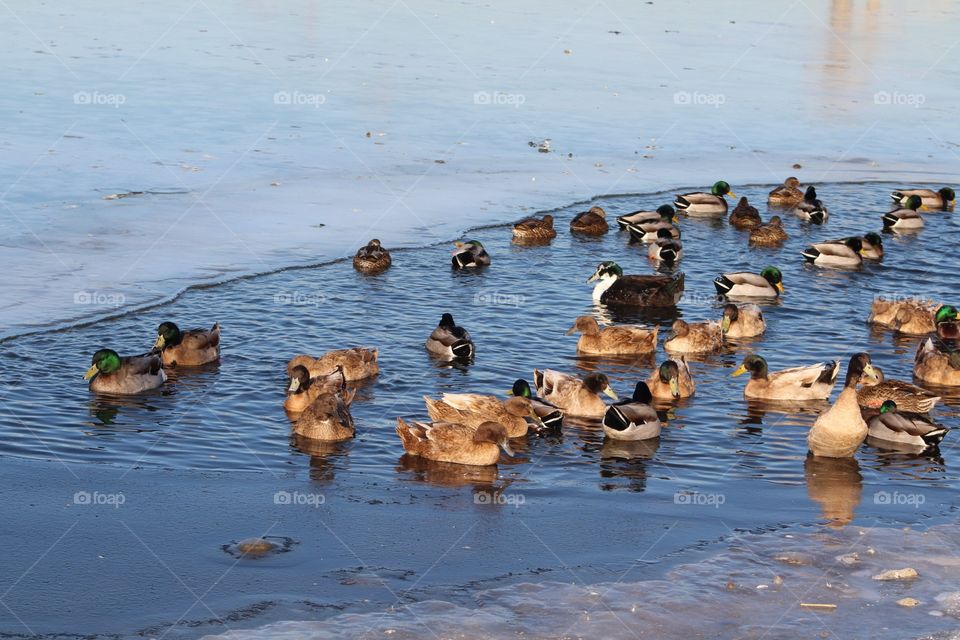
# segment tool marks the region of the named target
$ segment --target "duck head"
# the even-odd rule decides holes
[[[845,383],[845,387],[855,387],[858,383],[871,384],[878,384],[880,377],[876,370],[872,365],[869,354],[863,352],[852,355],[848,367],[847,377]]]
[[[474,443],[492,443],[501,447],[508,456],[513,456],[513,451],[510,446],[508,434],[506,428],[502,425],[496,422],[484,422],[479,426],[474,434],[473,439]]]
[[[716,196],[724,197],[728,195],[732,198],[736,198],[736,195],[732,191],[729,184],[722,180],[715,182],[711,189],[711,193]]]
[[[728,332],[731,325],[739,319],[739,306],[729,303],[724,306],[721,327],[724,334]]]
[[[310,385],[310,378],[309,371],[302,365],[298,365],[291,370],[287,388],[287,394],[294,394],[308,389]]]
[[[610,386],[608,377],[604,374],[595,372],[586,376],[583,381],[586,388],[593,393],[597,395],[604,394],[615,400],[619,399],[617,395]]]
[[[947,187],[943,187],[937,192],[943,200],[945,205],[948,206],[953,204],[956,198],[955,191],[951,188]]]
[[[751,378],[756,379],[764,379],[767,377],[768,367],[767,362],[761,356],[755,355],[749,355],[743,361],[739,367],[732,373],[732,377],[737,377],[747,372],[751,373]]]
[[[115,372],[120,368],[121,362],[120,356],[114,351],[110,349],[100,349],[92,357],[92,366],[87,370],[83,376],[84,380],[89,380],[100,374],[109,374]]]
[[[162,322],[157,329],[157,338],[153,349],[161,350],[168,346],[174,346],[179,345],[182,339],[182,335],[177,325],[172,322]]]
[[[659,378],[662,383],[668,384],[672,395],[675,399],[680,397],[679,380],[679,368],[676,362],[672,360],[667,360],[660,365],[658,372]]]
[[[618,278],[623,276],[622,268],[616,263],[612,261],[606,261],[599,264],[595,272],[586,282],[591,283],[598,280],[602,282],[607,282],[611,283]]]
[[[784,287],[782,281],[782,274],[778,268],[772,266],[768,266],[761,271],[760,275],[768,282],[777,289],[779,293],[784,293]]]
[[[678,221],[674,207],[668,204],[664,204],[657,208],[656,211],[660,216],[661,220],[675,225]]]

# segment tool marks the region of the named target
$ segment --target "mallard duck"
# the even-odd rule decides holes
[[[511,397],[505,401],[501,401],[494,396],[478,394],[450,394],[444,393],[438,401],[427,396],[423,397],[428,414],[433,422],[451,422],[475,428],[486,422],[497,422],[505,427],[510,438],[522,437],[527,435],[529,427],[528,420],[532,420],[535,426],[539,426],[539,419],[533,408],[531,400],[518,396]]]
[[[857,237],[850,237],[839,243],[830,242],[818,243],[809,246],[800,253],[807,261],[817,266],[837,268],[855,268],[861,266],[863,261],[862,255],[863,247],[862,240]]]
[[[932,301],[914,298],[891,300],[881,297],[876,297],[873,302],[867,322],[893,328],[903,325],[902,320],[909,317],[928,316],[930,328],[928,332],[933,330],[933,316],[937,306]],[[909,309],[909,313],[900,313],[905,309]],[[899,316],[901,320],[897,321]]]
[[[681,319],[676,319],[672,325],[672,330],[664,342],[664,349],[669,352],[678,353],[713,353],[719,351],[723,345],[723,334],[720,321],[711,321],[691,324]]]
[[[657,231],[657,240],[649,246],[648,253],[648,257],[653,260],[663,262],[668,264],[672,264],[680,260],[683,256],[683,246],[681,241],[673,238],[671,230],[662,228]]]
[[[898,380],[886,380],[880,367],[874,366],[876,381],[870,380],[858,389],[857,395],[860,406],[877,410],[886,400],[893,400],[905,411],[920,413],[927,413],[932,410],[941,398],[933,393],[913,384]]]
[[[696,388],[684,356],[678,358],[666,360],[654,371],[646,381],[653,397],[662,400],[674,400],[693,396]]]
[[[645,382],[641,381],[636,385],[632,398],[613,404],[607,409],[602,422],[603,431],[607,437],[618,440],[645,440],[658,437],[661,431],[661,425],[658,414],[651,405],[653,398],[649,388]]]
[[[946,209],[953,205],[956,198],[955,192],[952,188],[944,187],[936,191],[929,189],[906,189],[893,191],[891,194],[892,199],[898,204],[902,206],[906,206],[908,201],[911,196],[917,196],[921,198],[922,204],[931,209]]]
[[[728,303],[724,305],[721,326],[724,337],[731,338],[745,338],[758,336],[765,332],[765,321],[760,307],[754,304],[739,305]]]
[[[677,222],[674,209],[669,205],[663,205],[657,209],[658,218],[653,220],[649,219],[627,224],[625,228],[630,232],[630,244],[654,242],[661,238],[666,238],[660,231],[665,230],[669,232],[671,238],[679,240],[681,236],[680,228],[674,226]]]
[[[515,240],[531,242],[549,240],[556,237],[557,233],[554,227],[554,220],[552,215],[547,214],[541,219],[530,217],[518,221],[513,227],[513,236]]]
[[[892,400],[886,400],[881,404],[878,414],[871,417],[868,422],[868,435],[872,438],[886,442],[901,445],[905,445],[916,451],[921,451],[936,448],[950,430],[934,422],[928,417],[919,413],[900,410],[897,403]]]
[[[720,217],[726,214],[728,207],[725,196],[736,197],[726,181],[717,181],[712,187],[709,193],[697,192],[682,194],[676,197],[674,204],[677,210],[693,217]]]
[[[166,381],[167,377],[162,367],[161,356],[152,353],[143,355],[122,357],[110,349],[100,349],[92,357],[92,365],[83,376],[84,380],[89,380],[89,387],[92,392],[121,395],[130,395],[157,388]]]
[[[577,345],[577,352],[582,354],[597,355],[626,355],[647,354],[655,351],[657,346],[658,326],[651,329],[639,326],[609,326],[601,328],[595,318],[585,315],[576,318],[573,325],[565,334],[570,335],[577,332],[581,333]]]
[[[602,235],[608,232],[609,226],[606,217],[606,212],[602,207],[596,206],[587,211],[578,214],[571,220],[570,227],[571,232],[587,235]]]
[[[684,288],[684,275],[680,273],[674,276],[664,275],[654,275],[648,276],[632,275],[624,276],[621,267],[612,261],[606,261],[599,264],[595,273],[588,279],[587,283],[598,281],[593,291],[593,300],[598,303],[608,305],[663,307],[675,306],[682,296]]]
[[[495,465],[499,459],[501,449],[508,455],[512,455],[507,432],[503,425],[493,422],[486,422],[476,428],[450,423],[440,423],[406,422],[398,416],[396,431],[406,452],[413,455],[436,461],[478,466]]]
[[[326,374],[312,377],[306,367],[298,364],[289,371],[289,378],[284,406],[285,410],[291,413],[298,413],[302,411],[321,395],[328,394],[345,393],[346,380],[340,367]],[[346,404],[350,404],[354,395],[350,394],[346,400]]]
[[[518,378],[506,394],[529,399],[540,425],[542,425],[545,431],[550,433],[559,434],[561,431],[563,420],[563,411],[554,405],[534,395],[534,394],[527,381]]]
[[[759,275],[747,272],[724,273],[714,280],[715,287],[719,295],[725,296],[729,298],[777,298],[784,290],[781,271],[775,267],[769,266],[761,271]]]
[[[749,372],[751,377],[744,389],[744,397],[752,399],[790,401],[823,400],[829,398],[835,385],[840,366],[838,361],[834,361],[807,366],[791,368],[770,373],[765,359],[758,355],[748,355],[732,374],[733,378]]]
[[[779,246],[789,238],[782,225],[782,219],[778,216],[772,216],[769,221],[751,230],[749,236],[749,244],[757,246]]]
[[[647,211],[643,210],[637,211],[617,217],[616,221],[620,228],[625,230],[632,227],[639,229],[646,225],[665,223],[669,225],[675,224],[677,221],[675,209],[669,204],[659,206],[655,211]]]
[[[897,332],[912,335],[925,335],[934,331],[936,327],[933,315],[928,310],[916,305],[903,305],[898,310],[894,319],[892,326]]]
[[[426,347],[428,351],[440,357],[448,359],[471,359],[475,354],[475,346],[468,331],[463,327],[457,326],[451,314],[445,312],[441,317],[439,324],[433,331],[426,341]]]
[[[875,232],[869,232],[862,237],[862,243],[863,249],[861,254],[864,259],[877,260],[881,260],[884,255],[884,249],[881,236]]]
[[[736,207],[735,207],[728,220],[731,225],[738,229],[752,229],[762,224],[762,221],[758,210],[749,204],[747,197],[741,197]]]
[[[301,365],[307,369],[312,377],[322,376],[340,367],[347,382],[365,379],[377,375],[379,371],[378,362],[378,350],[374,348],[355,347],[330,351],[316,358],[306,355],[297,355],[289,361],[287,366],[288,374],[292,376],[292,371],[296,366]]]
[[[958,321],[958,311],[953,305],[942,305],[936,311],[934,315],[934,322],[936,334],[939,340],[954,343],[960,339],[960,321]]]
[[[220,325],[216,322],[211,329],[194,329],[182,332],[173,322],[162,322],[158,328],[154,349],[160,351],[164,366],[198,366],[213,362],[220,358]]]
[[[355,430],[353,419],[349,411],[348,402],[338,394],[330,393],[322,393],[307,406],[293,425],[294,432],[300,436],[313,440],[328,441],[342,441],[354,438]]]
[[[822,224],[827,221],[829,214],[828,210],[818,198],[816,190],[813,186],[809,186],[804,195],[803,200],[794,207],[793,212],[802,219],[815,224]]]
[[[375,275],[385,271],[392,265],[392,259],[389,251],[381,246],[380,240],[376,239],[371,239],[366,246],[360,248],[355,255],[353,259],[353,266],[357,271],[367,275]]]
[[[534,383],[540,396],[561,409],[567,415],[576,417],[601,419],[608,407],[601,398],[599,394],[605,394],[615,400],[619,399],[610,386],[607,376],[601,373],[590,373],[582,379],[566,374],[548,369],[542,371],[534,369]]]
[[[803,200],[804,192],[800,190],[800,181],[795,177],[788,177],[784,182],[784,184],[775,188],[769,192],[768,199],[768,204],[784,206],[785,205],[795,205]]]
[[[932,338],[928,338],[919,345],[914,364],[914,376],[922,382],[936,386],[960,386],[960,352],[952,351],[942,351],[937,348]]]
[[[479,268],[491,265],[491,258],[483,246],[482,243],[476,240],[468,240],[463,242],[454,242],[455,248],[451,261],[453,269],[459,270],[469,268]]]
[[[819,416],[809,431],[807,439],[809,451],[815,456],[835,458],[852,457],[868,434],[868,427],[862,417],[857,398],[856,387],[858,383],[877,378],[867,353],[856,353],[850,360],[844,388],[833,405]]]
[[[928,209],[924,205],[923,207],[921,198],[915,195],[907,198],[905,203],[902,207],[887,213],[882,216],[884,228],[895,231],[915,231],[924,228],[924,221],[919,211]]]

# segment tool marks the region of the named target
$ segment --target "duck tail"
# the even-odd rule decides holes
[[[690,202],[682,196],[677,196],[674,202],[674,207],[678,210],[685,211],[690,207]]]
[[[402,418],[398,417],[397,419],[396,432],[400,439],[405,450],[408,451],[413,451],[416,445],[417,439],[411,431],[411,426],[404,422]]]
[[[814,263],[821,254],[821,252],[814,247],[812,245],[800,253],[809,263]]]
[[[620,216],[616,218],[616,221],[621,230],[625,230],[629,228],[629,221],[625,220],[625,216]]]
[[[929,432],[921,436],[922,439],[925,444],[930,447],[937,447],[949,431],[946,427],[930,430]]]
[[[627,229],[630,235],[630,242],[635,244],[636,243],[642,243],[646,234],[642,229],[630,224],[626,224],[623,228]]]
[[[623,431],[630,427],[630,422],[619,407],[615,406],[611,406],[605,412],[602,423],[604,427],[607,427],[616,431]]]
[[[540,420],[547,433],[555,435],[559,435],[562,430],[563,420],[564,416],[561,410],[558,409],[540,417]]]
[[[733,288],[734,284],[730,279],[723,275],[721,275],[713,281],[718,294],[719,295],[724,295],[730,291]]]
[[[661,247],[659,254],[659,259],[663,261],[668,263],[672,263],[676,261],[677,257],[677,252],[675,248],[667,246],[668,247]]]
[[[831,361],[826,363],[820,375],[817,380],[818,383],[827,384],[833,384],[836,380],[840,370],[840,361]]]
[[[473,357],[475,352],[475,347],[472,341],[466,340],[459,340],[452,345],[451,346],[451,350],[455,358],[468,359]]]
[[[898,191],[893,191],[890,195],[891,195],[891,197],[894,201],[899,203],[903,200],[903,196],[902,192]]]
[[[823,224],[825,220],[825,211],[821,209],[818,209],[810,213],[810,222],[816,224]]]
[[[885,214],[882,218],[885,230],[886,229],[893,227],[900,219],[892,212]]]

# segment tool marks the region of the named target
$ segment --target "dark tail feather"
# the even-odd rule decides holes
[[[714,280],[714,284],[717,291],[719,295],[723,295],[729,292],[732,288],[734,284],[733,282],[724,276],[721,275]]]
[[[617,431],[624,431],[630,426],[630,422],[622,412],[619,407],[612,406],[607,409],[604,415],[603,421],[603,425]]]
[[[816,224],[823,224],[825,217],[825,212],[822,210],[816,210],[810,213],[810,222]]]
[[[452,352],[455,357],[467,359],[473,357],[474,353],[474,344],[470,341],[462,340],[454,343],[451,347]]]
[[[540,417],[541,422],[548,433],[554,434],[558,434],[562,431],[563,419],[564,417],[562,411],[557,410]]]
[[[929,432],[921,437],[925,444],[931,447],[937,447],[949,431],[949,428],[941,428]]]
[[[810,262],[812,263],[822,254],[816,248],[812,246],[801,252],[801,255]]]
[[[831,361],[826,364],[821,374],[818,378],[817,382],[825,384],[831,384],[836,380],[839,369],[837,361]]]
[[[894,226],[899,219],[891,213],[883,215],[883,220],[884,228],[889,228]]]

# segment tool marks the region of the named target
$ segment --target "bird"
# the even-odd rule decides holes
[[[762,221],[758,210],[754,207],[750,205],[746,197],[741,197],[736,207],[735,207],[728,220],[731,225],[738,229],[752,229],[762,224]]]
[[[683,247],[682,242],[678,239],[674,239],[671,230],[664,228],[657,230],[657,240],[649,245],[648,252],[648,257],[653,260],[663,262],[669,264],[673,264],[683,257]]]
[[[919,211],[929,210],[922,203],[921,196],[913,195],[908,197],[903,205],[899,208],[884,214],[882,219],[885,230],[902,231],[915,231],[924,228],[924,221]]]
[[[611,405],[605,412],[602,422],[603,431],[608,438],[619,440],[645,440],[658,437],[661,431],[661,424],[658,414],[651,405],[653,397],[647,383],[639,380],[631,398]]]
[[[800,190],[800,181],[795,177],[790,176],[786,179],[783,185],[776,187],[768,193],[768,204],[773,205],[793,205],[797,204],[803,200],[804,192]]]
[[[863,261],[863,244],[861,239],[857,237],[850,237],[839,243],[835,242],[816,243],[809,246],[800,253],[806,261],[817,266],[835,268],[855,268],[861,266]]]
[[[673,322],[671,331],[664,341],[664,348],[667,352],[678,353],[713,353],[719,351],[723,345],[723,333],[720,321],[712,321],[690,324],[680,318]]]
[[[678,358],[666,360],[653,372],[646,382],[654,398],[665,400],[674,400],[693,396],[696,388],[684,356]]]
[[[430,353],[445,359],[456,359],[465,360],[473,358],[475,354],[475,346],[468,331],[464,327],[456,325],[451,313],[443,313],[438,325],[427,339],[425,346]]]
[[[342,368],[338,367],[327,374],[316,376],[311,376],[309,371],[305,366],[297,364],[290,369],[286,395],[284,403],[285,410],[291,413],[297,413],[301,412],[322,394],[341,393],[345,392],[346,381]],[[349,404],[354,396],[350,395],[346,403]]]
[[[654,211],[649,211],[641,210],[637,211],[617,217],[616,221],[621,229],[625,230],[631,227],[639,228],[644,225],[662,223],[673,224],[677,222],[675,209],[670,204],[663,204]]]
[[[585,212],[581,212],[573,218],[570,224],[570,228],[571,232],[587,235],[602,235],[608,232],[609,226],[606,217],[606,212],[602,207],[596,206]]]
[[[557,233],[554,227],[554,220],[552,215],[547,214],[540,219],[533,217],[528,217],[521,220],[514,224],[512,232],[514,240],[521,242],[535,242],[548,241],[556,237]]]
[[[427,412],[433,422],[450,422],[476,428],[487,422],[495,422],[504,426],[510,438],[524,437],[529,431],[528,419],[532,419],[536,427],[540,421],[534,410],[530,399],[517,396],[511,397],[505,401],[501,401],[494,396],[469,393],[452,394],[444,393],[439,400],[427,396],[423,397]]]
[[[856,387],[858,383],[877,377],[871,363],[870,356],[865,353],[855,353],[850,360],[844,387],[832,406],[818,416],[807,437],[808,450],[815,456],[834,458],[852,457],[868,434],[868,427],[862,416],[857,400]]]
[[[886,379],[880,367],[874,366],[877,377],[876,381],[871,380],[859,387],[857,394],[858,402],[861,407],[877,409],[887,400],[895,401],[898,407],[908,412],[921,413],[929,413],[941,398],[935,394],[914,384],[894,379]]]
[[[684,288],[684,275],[680,273],[674,276],[666,275],[652,275],[648,276],[632,275],[624,276],[621,267],[612,261],[606,261],[599,264],[594,274],[588,279],[587,283],[598,281],[593,291],[593,300],[597,303],[608,305],[659,307],[674,307],[682,296]]]
[[[674,204],[677,210],[683,212],[692,217],[720,217],[726,214],[728,207],[725,196],[736,197],[727,182],[721,180],[716,182],[712,187],[709,193],[697,192],[682,194],[676,197]]]
[[[915,297],[908,298],[888,299],[878,295],[871,304],[871,311],[866,322],[891,328],[898,329],[902,327],[905,319],[910,319],[910,327],[915,323],[930,324],[928,329],[919,333],[926,333],[934,329],[933,317],[937,307],[933,301],[925,300]],[[927,320],[919,320],[923,317]]]
[[[293,426],[293,431],[299,436],[313,440],[337,442],[352,439],[355,434],[355,425],[349,410],[349,401],[335,393],[322,393],[302,411]]]
[[[89,390],[98,393],[120,395],[131,395],[158,388],[168,379],[162,365],[160,354],[150,353],[142,355],[121,357],[115,350],[103,348],[93,354],[91,365],[82,378],[89,381]]]
[[[507,391],[507,395],[512,395],[525,398],[531,401],[531,404],[544,431],[548,433],[559,434],[561,431],[564,416],[563,411],[556,406],[540,398],[534,394],[528,382],[523,379],[517,379],[513,384],[511,389]]]
[[[294,357],[287,364],[288,375],[292,375],[292,369],[299,365],[304,366],[312,377],[328,374],[340,366],[344,377],[347,382],[362,380],[379,374],[378,357],[378,350],[374,348],[362,347],[354,347],[329,351],[317,358],[302,354]]]
[[[901,411],[897,403],[893,400],[885,400],[879,408],[879,413],[869,418],[868,423],[868,434],[871,438],[898,445],[905,445],[919,452],[936,448],[947,434],[950,429],[934,422],[928,417],[920,413],[905,411]]]
[[[752,229],[749,235],[749,244],[757,246],[779,246],[789,238],[782,225],[782,219],[778,216],[772,216],[768,222],[760,225]]]
[[[817,196],[816,190],[813,186],[809,186],[805,192],[803,200],[794,207],[793,212],[802,219],[815,224],[822,224],[827,221],[829,214],[828,210]]]
[[[864,259],[877,260],[881,260],[884,255],[884,249],[881,236],[875,232],[868,232],[861,237],[863,248],[861,254]]]
[[[175,323],[167,321],[158,326],[154,349],[161,354],[164,366],[184,366],[188,367],[204,365],[218,360],[220,356],[220,325],[216,322],[210,330],[200,328],[185,331],[181,331]]]
[[[718,294],[730,298],[777,298],[784,290],[781,271],[776,267],[768,266],[763,269],[759,275],[747,272],[723,273],[713,281]]]
[[[737,305],[732,303],[724,304],[721,326],[724,337],[729,338],[744,338],[753,337],[763,334],[766,328],[765,321],[760,307],[754,304]]]
[[[902,206],[906,205],[909,198],[914,195],[920,197],[922,204],[931,209],[946,209],[954,204],[956,197],[955,191],[949,187],[944,187],[936,191],[929,189],[906,189],[896,190],[891,193],[891,198],[898,204]]]
[[[563,410],[564,414],[575,417],[601,419],[608,407],[599,394],[604,394],[615,400],[619,399],[609,384],[609,380],[605,374],[594,372],[589,374],[582,379],[563,373],[547,369],[542,371],[534,369],[534,382],[538,395]]]
[[[934,322],[936,335],[941,342],[946,341],[954,343],[960,339],[960,323],[958,323],[958,310],[953,305],[941,305],[936,311],[934,315]]]
[[[658,332],[658,326],[651,329],[639,326],[633,326],[625,325],[600,327],[596,319],[591,316],[586,315],[576,318],[573,325],[565,334],[570,335],[577,332],[581,333],[577,345],[577,352],[581,354],[596,355],[639,355],[652,353],[656,351]]]
[[[480,241],[474,240],[466,240],[465,242],[454,242],[455,249],[453,253],[451,261],[453,269],[458,270],[483,267],[491,265],[491,258]]]
[[[746,357],[738,368],[732,374],[733,378],[749,372],[751,377],[744,389],[744,397],[750,399],[786,401],[826,400],[830,395],[835,385],[840,366],[839,362],[834,361],[770,372],[766,360],[761,356],[753,354]]]
[[[401,440],[404,450],[409,454],[440,462],[446,462],[476,466],[484,466],[495,465],[499,459],[501,448],[508,456],[513,454],[506,429],[500,424],[493,422],[486,422],[476,428],[454,423],[444,423],[406,422],[398,416],[396,431]]]
[[[914,376],[923,383],[940,387],[955,386],[960,386],[960,352],[954,351],[945,351],[937,348],[932,338],[927,338],[919,344],[914,364]]]
[[[382,247],[380,240],[376,239],[371,239],[368,244],[358,250],[353,259],[353,265],[354,269],[361,273],[368,275],[376,275],[385,271],[391,266],[392,262],[391,254],[386,248]]]

